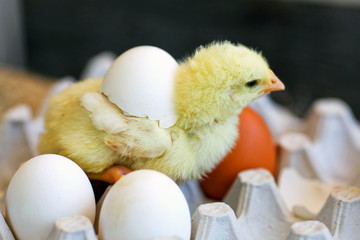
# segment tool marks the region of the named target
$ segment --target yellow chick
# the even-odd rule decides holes
[[[198,48],[193,56],[180,63],[175,78],[174,94],[175,108],[178,119],[174,126],[167,128],[160,128],[158,122],[144,117],[136,117],[127,115],[100,92],[102,78],[86,80],[75,84],[59,94],[52,97],[45,118],[45,133],[41,135],[39,145],[39,152],[43,154],[48,153],[55,153],[68,157],[78,164],[90,177],[114,183],[126,169],[153,169],[164,173],[176,181],[181,181],[200,178],[214,167],[227,154],[234,144],[238,136],[238,116],[244,107],[253,100],[269,92],[284,89],[284,85],[274,74],[270,69],[265,59],[258,53],[242,45],[235,45],[229,42],[221,42]],[[113,166],[124,166],[128,168],[118,168]]]

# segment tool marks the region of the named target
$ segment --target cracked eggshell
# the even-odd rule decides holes
[[[140,46],[131,49],[125,52],[118,57],[111,66],[105,75],[101,88],[101,92],[108,96],[109,100],[115,104],[127,115],[142,117],[147,117],[152,120],[158,120],[160,127],[165,128],[173,126],[177,120],[173,98],[174,90],[174,79],[176,70],[178,65],[175,59],[165,51],[159,48],[151,46]]]
[[[95,217],[95,200],[93,191],[89,179],[81,168],[68,158],[59,155],[51,154],[47,154],[34,157],[23,164],[17,171],[12,178],[6,194],[6,215],[7,221],[18,239],[26,240],[27,239],[45,239],[51,231],[56,220],[61,217],[79,215],[83,215],[87,217],[93,222]]]
[[[116,182],[105,197],[100,213],[99,222],[99,233],[100,239],[106,240],[111,239],[118,239],[120,235],[122,239],[152,239],[162,237],[175,236],[181,239],[190,239],[191,225],[191,219],[188,205],[185,198],[180,189],[174,181],[167,176],[159,172],[152,170],[137,170],[126,175]]]

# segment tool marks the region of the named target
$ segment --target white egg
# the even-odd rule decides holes
[[[133,240],[152,239],[162,237],[178,237],[181,239],[190,239],[191,225],[191,219],[188,205],[180,189],[174,181],[165,175],[159,172],[151,170],[138,170],[124,176],[113,186],[105,198],[101,210],[99,220],[99,234],[101,239],[106,240],[118,239]]]
[[[8,222],[18,239],[26,240],[27,239],[45,239],[52,229],[56,219],[63,217],[77,215],[83,215],[89,218],[93,223],[95,216],[95,200],[93,191],[90,183],[86,175],[81,168],[68,158],[53,154],[46,154],[32,158],[21,166],[12,178],[7,191],[6,198],[6,217]]]
[[[172,126],[176,123],[177,119],[173,97],[174,79],[176,70],[178,65],[174,58],[162,49],[151,46],[139,46],[131,49],[125,52],[118,57],[111,66],[105,75],[101,88],[101,92],[108,96],[109,100],[115,104],[127,115],[142,117],[147,117],[153,120],[158,120],[160,127],[167,128]]]

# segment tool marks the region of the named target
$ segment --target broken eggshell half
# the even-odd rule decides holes
[[[151,46],[140,46],[128,50],[119,56],[113,63],[105,75],[103,81],[101,88],[101,92],[103,93],[127,115],[142,117],[147,117],[152,120],[158,120],[161,128],[168,128],[174,125],[177,120],[173,98],[174,88],[174,79],[176,70],[178,66],[177,62],[170,54],[159,48]]]

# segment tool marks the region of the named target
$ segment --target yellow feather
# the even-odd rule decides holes
[[[271,82],[267,63],[261,55],[241,45],[235,45],[228,42],[214,43],[196,50],[195,54],[181,63],[177,72],[175,82],[175,97],[176,111],[179,118],[175,125],[167,129],[161,129],[156,122],[148,119],[125,116],[119,108],[107,101],[106,97],[100,94],[101,79],[90,79],[75,84],[66,90],[52,98],[45,119],[45,133],[41,135],[39,149],[40,153],[55,153],[63,155],[71,159],[87,172],[98,173],[115,164],[127,166],[132,169],[153,169],[163,172],[175,180],[184,180],[200,178],[209,171],[224,157],[234,144],[237,137],[238,114],[249,102],[257,97],[265,85]],[[258,86],[252,87],[246,87],[246,83],[254,79],[258,80]]]

